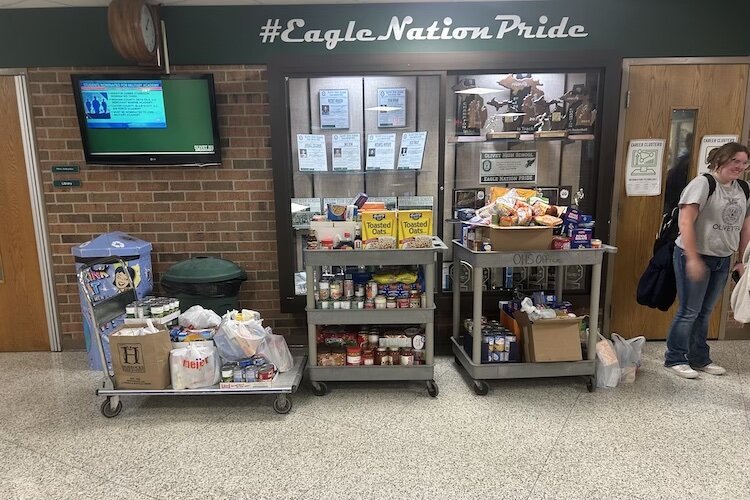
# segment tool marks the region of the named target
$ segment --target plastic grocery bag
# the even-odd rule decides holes
[[[195,305],[190,308],[179,316],[178,322],[180,326],[187,327],[198,330],[218,327],[223,319],[212,310],[206,309],[199,305]]]
[[[750,269],[748,265],[750,258],[750,245],[748,245],[745,250],[742,261],[745,267],[745,271],[740,278],[732,291],[730,301],[734,319],[739,322],[744,323],[750,323]]]
[[[218,383],[220,379],[220,360],[216,347],[209,345],[202,345],[191,343],[185,347],[171,350],[170,361],[172,388],[176,390],[201,388],[212,386]]]
[[[269,331],[264,340],[257,350],[257,353],[263,355],[272,363],[276,366],[279,372],[285,372],[289,370],[293,367],[293,358],[284,337],[280,335],[273,334]]]
[[[640,336],[629,339],[625,339],[617,333],[613,333],[611,337],[614,343],[614,347],[620,366],[620,382],[625,383],[633,383],[636,377],[636,373],[641,364],[642,352],[642,347],[646,340],[644,336]]]
[[[621,374],[618,358],[611,341],[599,334],[600,339],[596,345],[596,373],[597,387],[602,388],[613,388],[617,386],[619,382]]]
[[[214,341],[222,358],[228,361],[237,361],[254,355],[266,336],[271,332],[270,328],[264,328],[258,313],[254,311],[244,310],[241,314],[234,310],[226,313],[214,337]]]

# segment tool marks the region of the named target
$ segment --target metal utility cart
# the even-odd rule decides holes
[[[311,380],[314,394],[321,396],[328,392],[326,381],[426,381],[429,396],[436,397],[440,391],[434,379],[434,304],[435,266],[437,254],[448,249],[438,237],[433,237],[432,248],[418,249],[338,251],[326,250],[304,250],[307,290],[307,312],[309,355],[308,376]],[[317,309],[314,296],[316,269],[322,266],[344,266],[349,265],[424,265],[426,308],[359,310],[335,310]],[[425,364],[405,366],[317,366],[316,330],[318,325],[338,325],[425,324]]]
[[[453,258],[455,262],[464,261],[472,266],[473,312],[473,329],[472,334],[473,354],[471,359],[459,342],[459,334],[461,326],[460,293],[459,287],[453,286],[453,326],[452,347],[456,361],[464,367],[473,380],[475,392],[479,395],[486,395],[489,391],[489,386],[485,380],[574,376],[587,377],[587,389],[592,392],[595,387],[595,347],[597,340],[597,332],[602,265],[604,253],[616,253],[616,247],[604,245],[599,249],[553,250],[531,251],[472,251],[457,240],[453,240]],[[592,266],[589,332],[588,343],[588,359],[573,362],[513,363],[481,363],[482,274],[484,268],[552,266],[557,267],[558,276],[562,276],[563,268],[568,265],[579,265]],[[563,280],[559,279],[555,282],[557,298],[562,298]],[[453,283],[459,283],[460,266],[456,265],[453,272]]]
[[[298,389],[303,375],[306,362],[306,356],[294,356],[294,364],[292,369],[284,373],[279,373],[270,384],[265,383],[249,388],[222,389],[217,385],[205,388],[176,390],[168,388],[161,390],[145,390],[115,389],[114,377],[107,362],[102,337],[98,330],[91,334],[95,339],[101,363],[103,376],[100,387],[96,392],[97,395],[106,397],[101,406],[101,413],[109,419],[119,415],[122,409],[121,396],[184,396],[277,394],[272,406],[276,412],[282,414],[288,413],[292,407],[292,399],[288,396]],[[78,279],[81,286],[84,309],[91,319],[91,324],[99,326],[106,324],[123,315],[126,305],[136,300],[132,279],[129,287],[120,293],[102,301],[94,302],[91,290],[85,278],[87,272],[96,266],[116,264],[126,267],[126,263],[117,258],[107,257],[84,266],[78,272]]]

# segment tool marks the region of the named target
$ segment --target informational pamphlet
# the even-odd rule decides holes
[[[299,171],[303,172],[310,171],[327,171],[328,169],[324,135],[317,135],[297,134],[297,152],[299,163]]]
[[[357,133],[355,134],[332,134],[332,163],[333,171],[361,171],[361,135]]]
[[[402,134],[401,143],[398,159],[398,170],[419,170],[422,166],[423,156],[427,135],[427,131],[422,132],[411,132]]]
[[[630,141],[628,150],[626,180],[626,196],[660,196],[661,188],[663,157],[666,140],[662,139],[639,139]]]
[[[367,139],[367,149],[366,170],[394,170],[395,146],[396,134],[368,134]]]
[[[383,109],[378,112],[378,128],[397,128],[406,126],[406,88],[378,88],[378,107]]]
[[[322,129],[349,129],[349,103],[348,90],[327,89],[320,91],[319,95],[320,107],[320,125]]]

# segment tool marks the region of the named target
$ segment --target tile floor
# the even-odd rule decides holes
[[[451,357],[440,357],[435,374],[441,390],[438,399],[429,398],[422,384],[331,384],[327,397],[313,397],[307,384],[295,395],[293,412],[284,416],[273,413],[270,397],[124,398],[124,410],[116,419],[106,419],[99,414],[99,399],[92,393],[99,377],[85,370],[85,357],[82,353],[0,354],[0,499],[195,499],[370,499],[684,499],[750,499],[750,425],[749,420],[750,340],[713,343],[714,360],[730,369],[727,376],[690,381],[671,376],[661,367],[662,343],[647,343],[642,371],[634,385],[588,393],[581,379],[538,380],[493,382],[488,397],[476,396],[464,375],[454,365]]]

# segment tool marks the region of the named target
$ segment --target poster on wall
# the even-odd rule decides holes
[[[332,165],[333,171],[361,171],[361,136],[358,134],[332,134]]]
[[[406,126],[406,88],[378,88],[378,128],[397,128]]]
[[[662,139],[636,139],[629,142],[626,169],[626,196],[659,196],[661,192],[663,156],[666,140]]]
[[[368,134],[367,139],[367,149],[366,170],[394,170],[394,165],[396,134]]]
[[[320,91],[319,95],[320,107],[320,127],[323,129],[349,129],[349,101],[348,90],[344,89],[327,89]]]
[[[299,165],[299,171],[304,172],[327,171],[328,169],[324,135],[317,135],[297,134],[297,153]]]
[[[419,132],[403,133],[401,139],[401,145],[398,158],[398,170],[418,170],[422,168],[423,157],[426,140],[427,131]]]
[[[509,183],[518,182],[535,183],[537,179],[537,151],[487,151],[485,152],[480,152],[480,184]]]
[[[702,137],[697,166],[697,173],[700,175],[709,171],[709,164],[708,157],[713,150],[729,142],[737,142],[739,138],[737,135],[730,135],[707,135]]]

